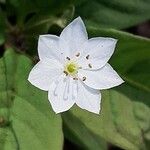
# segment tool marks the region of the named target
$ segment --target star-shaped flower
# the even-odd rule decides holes
[[[86,30],[85,26],[81,18],[79,16],[69,24],[62,32],[59,37],[54,35],[46,34],[48,35],[40,35],[38,43],[38,52],[40,60],[34,67],[30,72],[28,80],[35,86],[43,90],[48,91],[48,98],[51,104],[54,111],[58,113],[66,111],[72,107],[76,103],[80,107],[94,113],[99,113],[100,109],[101,95],[100,90],[104,89],[108,89],[119,85],[124,82],[120,77],[107,62],[113,54],[117,40],[112,38],[97,37],[89,39]]]

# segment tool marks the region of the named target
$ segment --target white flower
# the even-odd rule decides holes
[[[119,76],[107,62],[113,54],[117,40],[112,38],[97,37],[89,39],[86,30],[85,26],[81,18],[79,16],[65,28],[60,35],[60,37],[53,35],[41,35],[39,38],[38,47],[38,51],[40,60],[34,67],[30,73],[28,80],[35,86],[43,90],[48,91],[48,98],[51,104],[54,111],[58,113],[66,111],[72,107],[76,103],[80,107],[94,113],[98,114],[100,110],[101,94],[99,90],[112,88],[112,87],[120,85],[123,81]]]

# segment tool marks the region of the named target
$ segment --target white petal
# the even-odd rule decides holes
[[[83,83],[79,81],[78,84],[78,96],[76,102],[77,105],[83,109],[87,110],[94,113],[99,114],[100,110],[101,94],[99,90],[96,90],[91,88],[87,86]]]
[[[75,19],[66,27],[65,27],[60,36],[60,46],[66,53],[66,55],[70,57],[81,51],[81,46],[84,42],[88,40],[88,38],[85,26],[81,18],[79,17]]]
[[[46,59],[42,60],[35,65],[31,71],[29,75],[28,79],[31,83],[32,84],[37,87],[43,90],[48,91],[50,85],[53,81],[53,80],[59,76],[63,73],[63,68],[61,64],[57,61],[55,60]]]
[[[83,82],[87,85],[92,88],[97,89],[108,89],[119,85],[123,83],[124,82],[114,69],[107,63],[103,68],[96,70],[80,70],[79,72],[79,76],[82,80],[83,77],[86,77],[86,80]]]
[[[48,94],[49,100],[52,106],[53,110],[57,113],[63,112],[66,111],[72,107],[75,102],[74,98],[72,96],[72,82],[71,78],[66,77],[62,76],[60,76],[56,81],[51,84],[49,90]]]
[[[108,38],[98,37],[97,38],[93,38],[87,41],[83,46],[83,50],[82,59],[80,59],[79,63],[82,67],[83,68],[87,69],[92,70],[98,69],[104,66],[108,61],[114,52],[115,47],[117,40],[112,38]],[[89,54],[89,59],[86,59],[86,55],[87,57]],[[90,68],[88,64],[91,64],[92,68]]]
[[[40,35],[38,43],[38,51],[40,60],[42,60],[46,58],[52,59],[56,59],[60,61],[62,51],[61,53],[61,51],[59,47],[59,37],[58,37],[54,35],[46,34],[48,35]]]

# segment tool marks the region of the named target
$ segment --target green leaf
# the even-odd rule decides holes
[[[116,50],[110,62],[110,63],[119,74],[124,78],[125,82],[124,84],[112,90],[102,91],[102,98],[101,111],[100,115],[96,115],[83,110],[77,107],[75,107],[68,112],[63,115],[63,119],[67,128],[69,129],[72,134],[78,137],[78,140],[84,144],[86,141],[91,143],[85,139],[87,138],[83,138],[82,134],[79,134],[83,129],[89,131],[93,134],[97,135],[97,139],[103,139],[107,141],[124,149],[147,150],[149,149],[150,135],[150,118],[149,120],[150,112],[150,105],[149,101],[150,93],[149,72],[150,52],[149,50],[150,46],[150,40],[145,38],[140,37],[114,30],[100,29],[90,27],[89,32],[91,37],[95,36],[99,36],[112,37],[118,39],[118,42]],[[76,139],[73,140],[76,141]]]
[[[61,16],[57,17],[56,16],[51,14],[48,14],[44,15],[46,14],[41,15],[37,14],[32,17],[32,18],[27,21],[24,28],[25,32],[30,32],[28,33],[32,34],[37,31],[40,31],[40,33],[47,33],[49,28],[53,25],[55,24],[63,28],[65,27],[67,23],[71,20],[74,14],[74,7],[70,6],[72,7],[69,7],[65,10],[63,11]],[[39,34],[38,32],[37,34]]]
[[[103,0],[93,0],[89,2],[88,0],[85,0],[82,4],[76,7],[76,13],[77,17],[78,15],[82,17],[86,20],[88,24],[94,25],[100,27],[119,28],[117,29],[127,28],[135,25],[150,19],[150,1],[148,0]]]
[[[107,142],[102,138],[98,135],[92,132],[87,128],[85,126],[83,122],[79,119],[73,115],[68,114],[64,114],[63,116],[64,122],[64,134],[68,140],[70,140],[80,147],[87,150],[99,150],[99,149],[103,150],[107,150]]]
[[[99,136],[103,138],[107,141],[124,149],[133,149],[138,150],[142,149],[143,150],[148,149],[147,145],[146,145],[145,141],[150,139],[146,137],[150,130],[149,122],[150,120],[146,117],[144,116],[149,116],[150,112],[149,108],[145,105],[141,103],[135,105],[135,104],[134,100],[132,100],[127,96],[117,91],[113,90],[111,90],[103,92],[102,97],[102,104],[101,108],[102,108],[100,115],[95,115],[79,108],[75,107],[69,112],[63,115],[63,118],[65,122],[65,124],[67,124],[74,134],[79,130],[85,129],[97,135],[97,140]],[[141,116],[140,115],[141,119],[137,118],[137,114],[142,111],[137,107],[140,107],[141,104],[144,111],[145,110]],[[80,137],[80,141],[84,140],[83,136],[81,133]],[[139,122],[143,122],[141,123],[144,127],[139,127]],[[80,121],[85,126],[81,128]],[[75,124],[71,123],[76,119],[76,124]],[[78,127],[75,125],[78,124]],[[90,142],[86,140],[85,140],[85,141]],[[135,94],[134,97],[136,96]]]
[[[12,9],[17,18],[17,23],[21,29],[28,18],[32,18],[32,16],[37,15],[39,15],[44,16],[44,15],[48,16],[53,16],[57,15],[60,16],[68,7],[72,6],[73,2],[73,0],[57,0],[59,1],[51,0],[44,1],[42,0],[36,0],[32,1],[28,0],[24,1],[26,0],[19,1],[21,0],[8,0],[7,6],[7,10],[9,13],[10,9]]]
[[[55,114],[52,110],[48,101],[46,93],[39,90],[33,86],[27,81],[28,75],[32,67],[32,62],[25,56],[16,54],[11,50],[7,50],[3,58],[0,59],[0,75],[1,73],[0,80],[0,116],[1,120],[0,125],[1,125],[0,132],[0,138],[2,142],[0,142],[0,146],[2,150],[11,150],[22,149],[20,150],[34,149],[38,150],[45,149],[52,149],[61,150],[63,145],[62,122],[60,116]]]

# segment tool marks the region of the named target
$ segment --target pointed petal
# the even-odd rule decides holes
[[[87,86],[83,83],[79,81],[78,84],[79,82],[78,87],[78,96],[76,102],[77,105],[83,109],[87,110],[94,113],[99,114],[100,110],[101,94],[99,90],[96,90],[91,88]]]
[[[79,60],[79,64],[83,67],[81,68],[92,70],[98,69],[104,66],[108,61],[114,52],[114,51],[116,44],[117,40],[112,38],[108,38],[98,37],[97,38],[93,38],[89,40],[84,44],[83,48],[83,52],[82,56],[84,56]],[[89,63],[92,67],[90,69],[89,65]],[[87,56],[90,58],[86,59],[86,57]]]
[[[84,42],[88,40],[88,38],[85,26],[81,18],[79,17],[75,19],[66,27],[65,27],[60,36],[60,46],[66,53],[66,55],[72,57],[70,56],[74,55],[81,50],[81,46]]]
[[[59,76],[63,73],[63,68],[62,66],[58,61],[54,60],[44,59],[46,60],[42,60],[35,65],[31,71],[29,75],[28,79],[31,83],[32,84],[37,87],[43,90],[48,91],[50,85],[53,81],[53,80]]]
[[[72,96],[72,83],[70,79],[71,78],[63,77],[65,76],[60,76],[56,81],[51,84],[49,90],[48,94],[49,100],[52,106],[53,110],[57,113],[63,112],[68,110],[72,107],[75,102]]]
[[[38,43],[38,52],[40,60],[42,60],[46,58],[52,59],[56,59],[60,61],[61,55],[62,52],[60,51],[59,44],[59,37],[54,35],[46,34],[48,35],[40,35]]]
[[[82,80],[83,77],[86,77],[86,80],[83,82],[87,85],[92,88],[97,89],[108,89],[119,85],[123,83],[124,82],[114,69],[107,63],[104,67],[98,70],[93,71],[91,70],[80,70],[79,72],[79,76]]]

